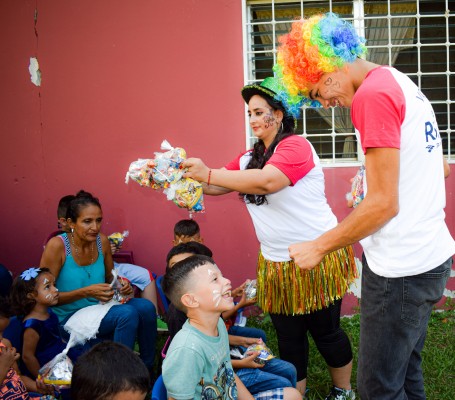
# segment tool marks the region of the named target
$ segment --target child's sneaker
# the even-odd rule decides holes
[[[333,386],[330,393],[328,395],[325,399],[326,400],[353,400],[355,399],[355,395],[352,389],[350,390],[343,389]]]

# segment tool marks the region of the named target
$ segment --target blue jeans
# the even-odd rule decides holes
[[[261,338],[264,343],[266,343],[266,336],[265,332],[261,329],[249,327],[245,327],[237,326],[234,325],[229,328],[228,333],[230,335],[240,336],[244,337],[253,338]]]
[[[365,256],[363,256],[363,264],[361,296],[360,338],[357,383],[358,392],[362,400],[378,399],[397,400],[425,400],[425,395],[420,354],[424,345],[429,318],[434,304],[440,300],[450,273],[452,258],[430,271],[419,275],[396,278],[387,278],[376,275],[369,269]]]
[[[242,382],[252,394],[256,394],[260,392],[277,388],[292,387],[296,386],[297,373],[295,368],[290,362],[275,358],[270,360],[261,368],[247,368],[239,369],[235,371],[239,378]]]
[[[140,357],[148,369],[151,370],[154,364],[155,350],[157,332],[156,311],[154,305],[148,300],[140,298],[133,298],[127,302],[129,303],[112,306],[100,324],[98,337],[102,339],[110,337],[113,341],[121,343],[132,349],[134,348],[136,337],[138,341],[139,347]]]

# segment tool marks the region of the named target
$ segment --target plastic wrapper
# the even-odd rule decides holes
[[[50,361],[43,366],[39,371],[39,378],[41,378],[45,384],[53,385],[57,388],[61,389],[65,388],[69,388],[71,384],[72,373],[73,369],[73,364],[70,358],[66,354],[64,351],[56,356]]]
[[[118,273],[116,269],[113,269],[112,273],[113,275],[113,279],[111,283],[111,287],[113,288],[114,292],[113,298],[112,299],[120,303],[120,304],[124,304],[128,302],[132,297],[133,299],[133,294],[129,295],[125,295],[120,292],[120,291],[122,287],[122,282],[121,282],[123,278],[118,276]]]
[[[118,249],[121,246],[124,240],[124,238],[128,236],[129,235],[129,231],[126,230],[121,233],[122,232],[115,232],[108,236],[109,241],[115,245]]]
[[[245,286],[244,292],[245,292],[246,299],[251,300],[256,298],[257,292],[257,284],[256,280],[250,280]]]
[[[155,152],[155,159],[140,159],[132,162],[126,175],[126,184],[131,179],[143,186],[150,187],[156,190],[162,190],[169,200],[173,201],[178,207],[187,209],[190,213],[190,218],[193,212],[205,212],[202,185],[198,182],[189,178],[183,178],[184,171],[182,167],[182,163],[186,158],[186,153],[184,149],[172,147],[165,139],[161,145],[162,150],[168,150],[164,152]]]
[[[259,352],[258,356],[256,357],[254,361],[259,364],[263,365],[265,364],[271,359],[275,357],[267,346],[261,341],[262,342],[250,346],[246,349],[245,354],[247,354],[253,352]]]
[[[350,199],[353,203],[353,208],[357,207],[364,198],[365,194],[365,167],[361,166],[353,180],[351,188]]]

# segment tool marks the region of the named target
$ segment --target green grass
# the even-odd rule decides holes
[[[426,342],[422,355],[426,394],[428,400],[453,400],[455,396],[455,310],[453,309],[441,312],[433,312],[430,320]],[[331,382],[325,362],[318,352],[310,336],[310,352],[307,382],[310,390],[307,396],[309,400],[324,399],[331,387]],[[344,317],[341,321],[341,325],[350,338],[354,355],[352,381],[354,391],[356,384],[357,352],[359,340],[360,316],[357,314],[352,317]],[[248,326],[258,327],[265,331],[268,339],[267,343],[274,354],[279,355],[275,330],[269,316],[260,315],[256,317],[248,317]]]
[[[455,309],[452,304],[448,304],[448,310],[441,312],[433,312],[429,324],[426,342],[422,355],[423,361],[423,367],[427,400],[455,400]],[[310,351],[308,373],[308,386],[310,390],[307,396],[309,400],[317,400],[324,399],[331,387],[330,377],[324,360],[320,355],[310,337]],[[357,353],[359,339],[360,317],[358,313],[352,317],[342,317],[341,325],[350,338],[354,354],[353,369],[351,382],[355,391],[356,385]],[[248,326],[261,328],[267,333],[267,344],[273,353],[279,356],[276,333],[269,315],[259,315],[248,318]],[[161,360],[161,350],[167,338],[167,335],[158,335],[157,342],[157,353],[156,373],[160,374]]]

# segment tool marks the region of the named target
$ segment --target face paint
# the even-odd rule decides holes
[[[268,115],[267,115],[264,117],[265,127],[268,128],[272,126],[275,122],[275,119],[273,115],[271,110],[270,110]]]
[[[215,307],[219,307],[218,306],[221,300],[221,295],[220,291],[217,290],[213,290],[213,302],[215,303]]]
[[[208,274],[209,276],[213,274],[214,272],[210,269],[208,269]]]
[[[49,284],[49,280],[46,278],[44,278],[43,283],[45,286],[48,282]]]
[[[52,295],[50,294],[48,294],[44,297],[48,300],[51,300],[52,299]]]

